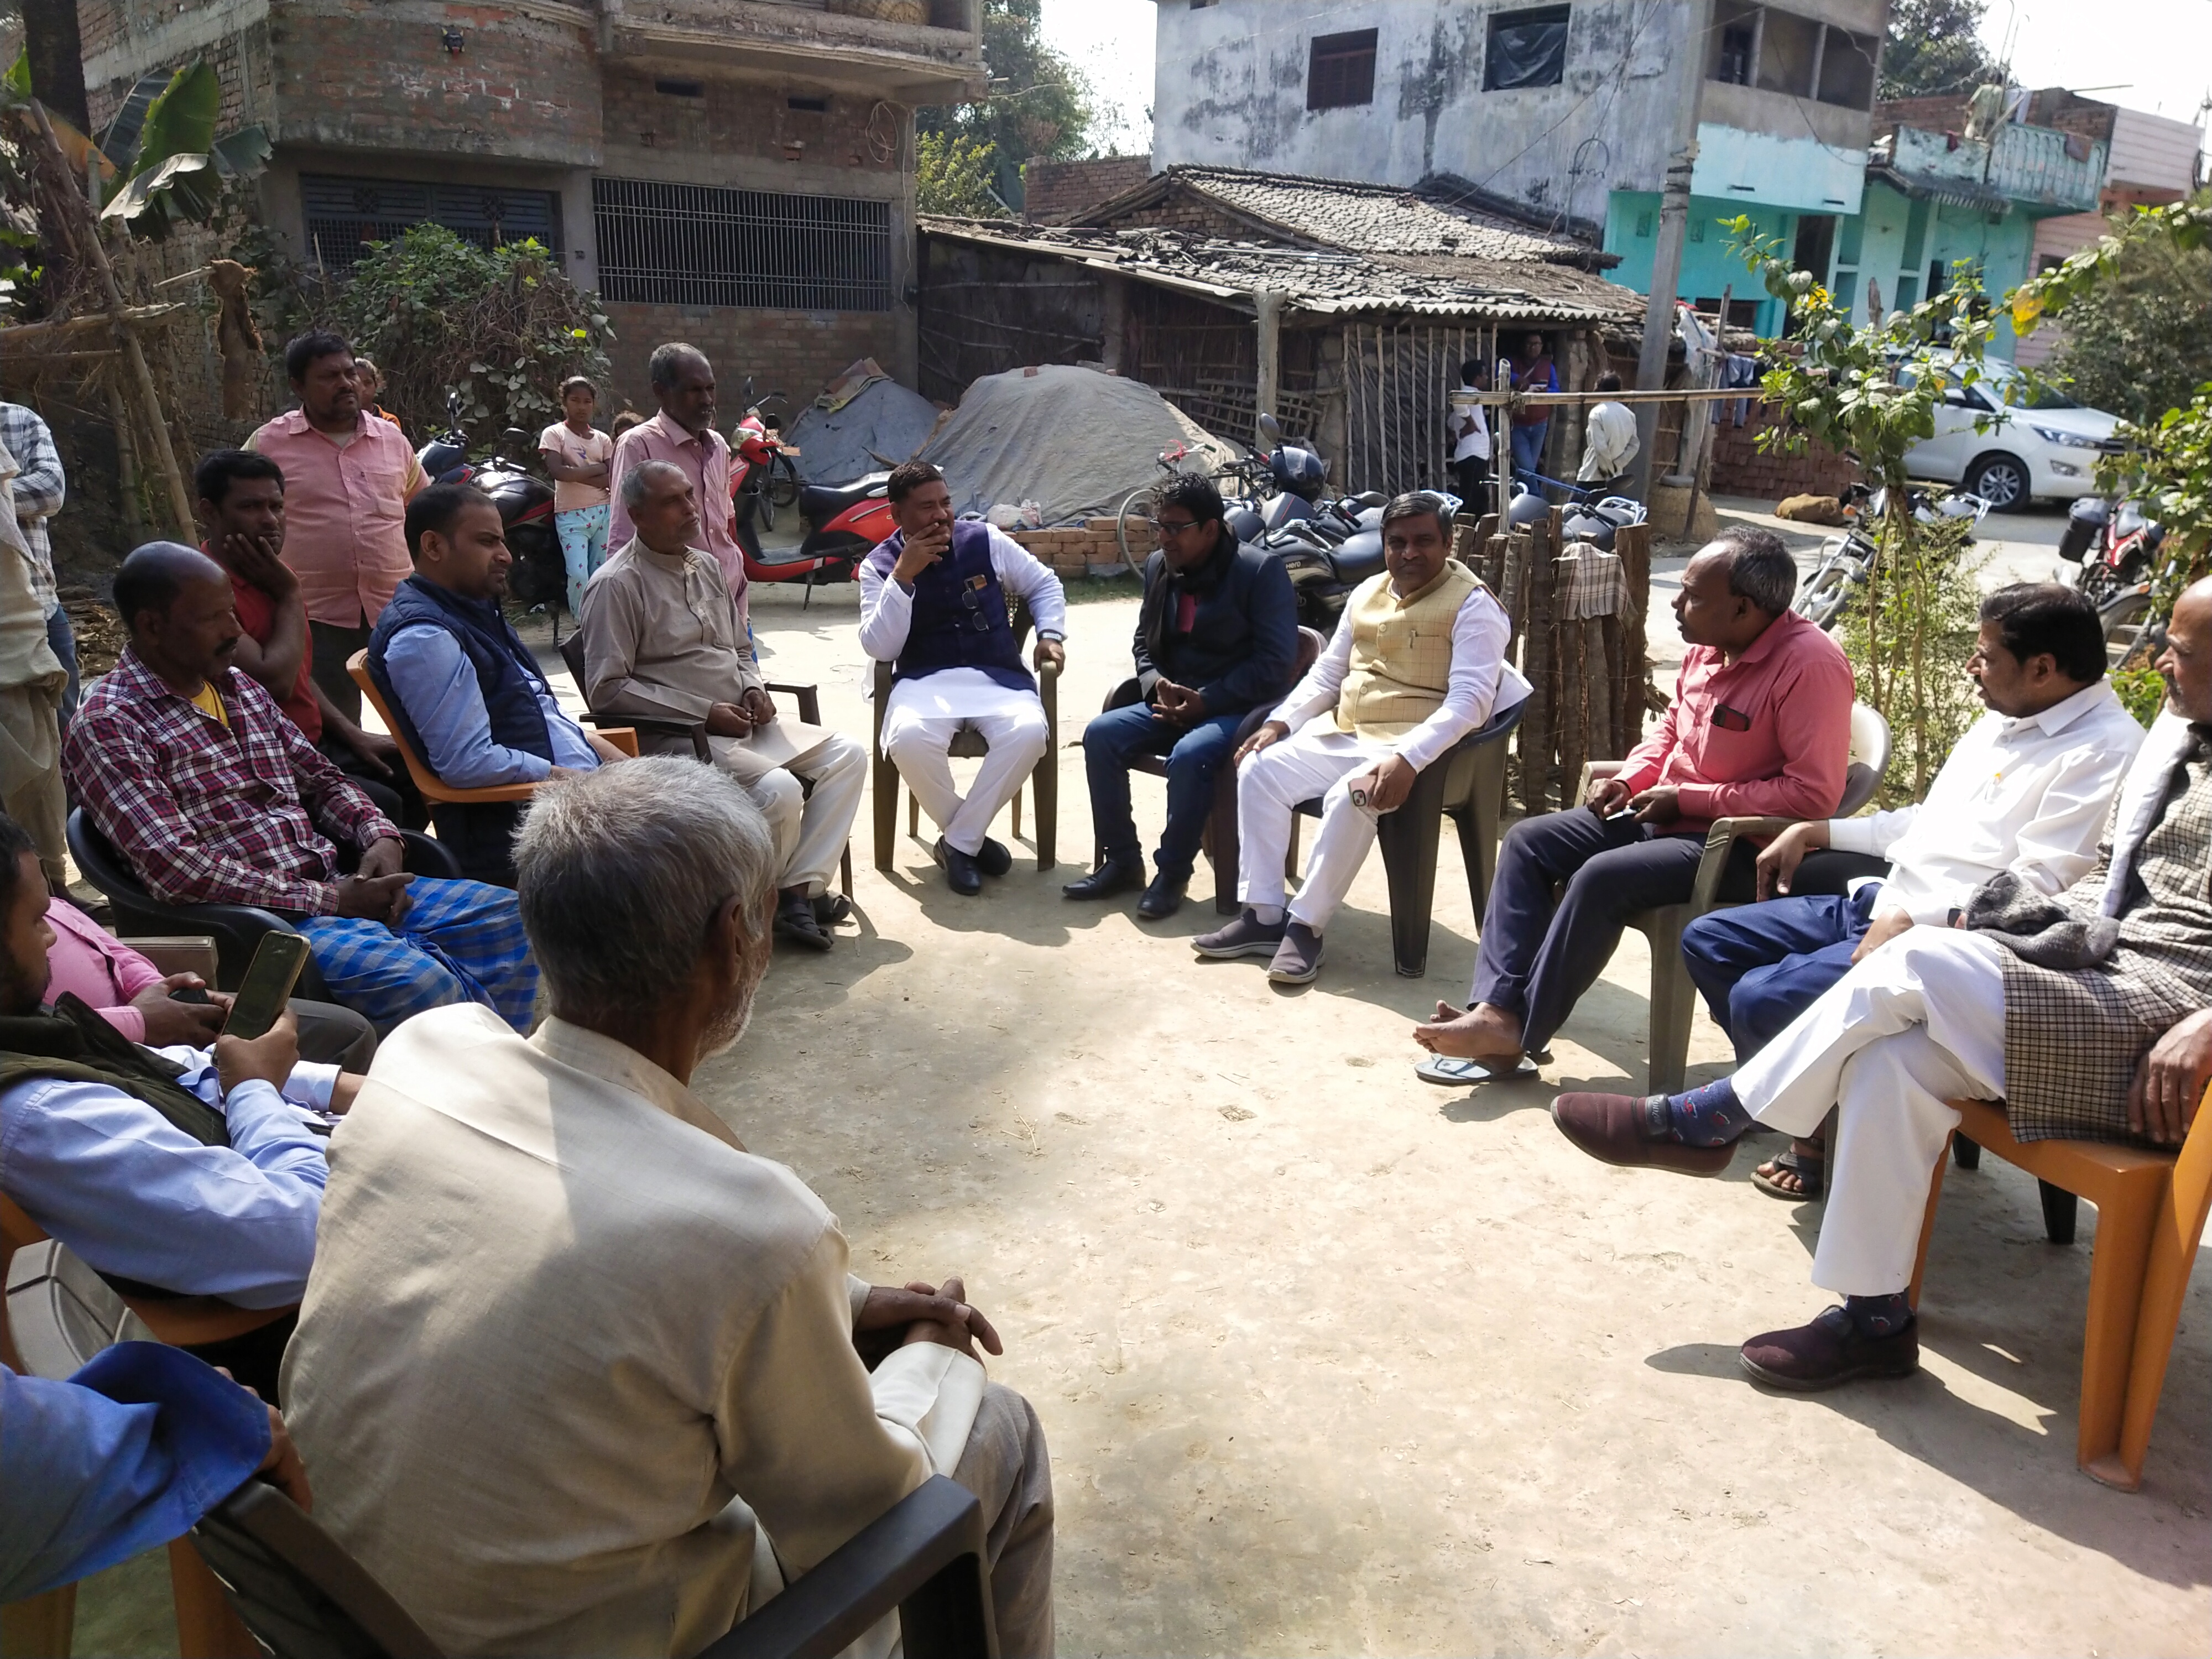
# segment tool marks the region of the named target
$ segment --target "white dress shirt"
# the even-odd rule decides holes
[[[2100,680],[2037,714],[2017,718],[1989,712],[1959,740],[1920,804],[1862,817],[1829,821],[1831,847],[1889,859],[1892,868],[1883,884],[1876,911],[1905,910],[1917,922],[1943,924],[1978,885],[2007,868],[2040,891],[2055,894],[2081,879],[2096,863],[2098,841],[2115,794],[2145,734],[2106,682]]]
[[[1451,663],[1443,702],[1431,715],[1389,747],[1419,771],[1501,710],[1512,708],[1529,696],[1529,684],[1504,658],[1512,628],[1504,610],[1484,587],[1472,589],[1453,621]],[[1309,672],[1271,715],[1295,733],[1320,714],[1333,714],[1351,662],[1355,593],[1348,599],[1332,640]],[[1370,580],[1388,581],[1387,574]]]

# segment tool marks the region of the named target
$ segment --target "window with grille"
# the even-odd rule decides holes
[[[607,300],[641,303],[805,310],[886,311],[891,305],[892,252],[889,205],[886,202],[602,178],[592,181],[600,292]]]
[[[321,175],[302,175],[301,180],[309,255],[332,270],[347,270],[364,255],[368,243],[393,240],[414,225],[434,222],[483,248],[533,237],[557,256],[562,242],[557,196],[552,191]]]
[[[1371,29],[1314,38],[1311,41],[1307,106],[1309,111],[1368,105],[1372,102],[1377,31]]]
[[[1493,13],[1488,21],[1484,85],[1486,91],[1560,85],[1563,81],[1571,7],[1565,4],[1520,11]]]

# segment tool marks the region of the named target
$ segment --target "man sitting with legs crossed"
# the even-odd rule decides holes
[[[1742,1345],[1743,1368],[1768,1385],[1808,1392],[1861,1376],[1903,1376],[1917,1369],[1917,1328],[1907,1296],[1933,1170],[1960,1117],[1950,1099],[2002,1100],[2018,1139],[2068,1138],[2177,1146],[2185,1136],[2212,1066],[2212,901],[2205,876],[2212,805],[2212,578],[2190,587],[2175,606],[2160,669],[2169,684],[2168,708],[2144,741],[2116,800],[2099,863],[2081,882],[2053,898],[2008,868],[1976,890],[1956,927],[1913,925],[1863,958],[1731,1078],[1669,1097],[1565,1093],[1553,1105],[1555,1123],[1575,1145],[1606,1163],[1717,1175],[1753,1121],[1803,1136],[1836,1105],[1839,1125],[1813,1280],[1845,1299],[1805,1326],[1762,1334]]]
[[[202,553],[174,543],[152,543],[129,555],[113,581],[114,603],[131,639],[120,660],[88,696],[64,747],[70,777],[85,812],[160,902],[252,904],[294,918],[334,1000],[356,1010],[382,1033],[421,1010],[456,1001],[483,1002],[519,1030],[530,1020],[537,979],[512,892],[477,883],[404,874],[400,833],[287,718],[264,689],[231,665],[238,634],[228,574]],[[360,850],[356,873],[341,875],[335,839]]]
[[[980,892],[982,875],[1002,876],[1012,867],[1010,850],[985,834],[992,820],[1019,788],[1053,741],[1034,678],[1022,665],[1008,617],[1007,595],[1026,603],[1036,627],[1036,667],[1063,665],[1066,599],[1058,577],[1011,538],[978,520],[956,520],[942,474],[927,462],[910,461],[890,472],[887,492],[899,530],[875,548],[860,568],[862,648],[871,659],[894,665],[894,682],[880,730],[883,750],[942,833],[933,851],[953,891],[969,896]],[[967,795],[958,793],[949,766],[949,746],[963,726],[977,730],[988,748]]]
[[[2142,741],[2142,730],[2104,679],[2106,653],[2096,610],[2079,592],[2055,584],[2014,584],[1983,600],[1978,646],[1966,666],[1990,711],[1957,742],[1921,803],[1856,818],[1802,821],[1775,839],[1758,857],[1758,903],[1712,911],[1692,922],[1682,936],[1681,954],[1716,1022],[1734,1041],[1737,1062],[1745,1062],[1859,960],[1914,923],[1943,924],[1984,881],[2008,868],[2043,894],[2057,894],[2090,870],[2113,794]],[[1824,1151],[1817,1137],[1803,1138],[1753,1174],[1761,1190],[1790,1200],[1820,1197]],[[1793,896],[1792,885],[1809,851],[1887,858],[1887,872]]]
[[[1436,495],[1420,492],[1399,495],[1383,509],[1385,569],[1350,594],[1334,637],[1307,676],[1237,753],[1241,914],[1234,921],[1191,941],[1201,957],[1267,956],[1271,981],[1291,984],[1310,983],[1321,967],[1323,933],[1376,838],[1378,817],[1402,805],[1419,773],[1493,715],[1527,697],[1528,684],[1504,659],[1511,628],[1504,611],[1474,575],[1449,556],[1450,518]],[[1297,897],[1285,905],[1285,862],[1297,804],[1322,796],[1323,814]]]
[[[1846,776],[1853,685],[1850,665],[1832,639],[1790,610],[1796,567],[1779,536],[1761,528],[1730,527],[1700,550],[1686,568],[1674,609],[1686,649],[1674,696],[1655,734],[1630,754],[1614,777],[1597,783],[1585,805],[1523,819],[1504,836],[1481,931],[1470,1006],[1463,1012],[1440,1001],[1435,1021],[1416,1027],[1415,1040],[1438,1057],[1417,1068],[1425,1079],[1449,1085],[1520,1073],[1527,1053],[1541,1053],[1611,957],[1630,914],[1689,900],[1711,821],[1738,814],[1826,817],[1839,805]]]

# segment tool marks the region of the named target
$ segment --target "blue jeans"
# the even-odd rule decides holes
[[[1848,971],[1852,953],[1869,927],[1881,886],[1875,884],[1861,888],[1856,896],[1791,896],[1708,913],[1690,924],[1680,940],[1684,962],[1715,1021],[1732,1038],[1739,1064],[1753,1056]]]
[[[1514,425],[1510,428],[1513,465],[1516,474],[1525,473],[1540,476],[1550,422],[1548,419],[1541,422],[1529,425]]]
[[[1186,881],[1192,872],[1212,806],[1218,769],[1228,762],[1243,710],[1206,718],[1185,728],[1154,720],[1149,706],[1139,703],[1103,713],[1089,723],[1083,739],[1095,830],[1108,860],[1141,868],[1143,855],[1132,811],[1128,769],[1133,757],[1164,754],[1167,757],[1167,817],[1156,860],[1160,878]]]
[[[58,605],[44,619],[49,644],[66,672],[67,678],[59,713],[58,727],[64,735],[80,702],[80,676],[77,652],[68,611]]]

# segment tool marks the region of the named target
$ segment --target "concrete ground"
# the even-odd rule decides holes
[[[1425,981],[1392,974],[1382,872],[1372,859],[1333,928],[1321,981],[1302,993],[1272,990],[1259,963],[1200,963],[1183,941],[1214,924],[1204,866],[1194,900],[1168,923],[1139,927],[1127,901],[1078,907],[1057,890],[1086,866],[1091,830],[1077,738],[1127,664],[1133,602],[1075,606],[1061,698],[1060,867],[1039,872],[1024,834],[1013,873],[963,900],[903,836],[888,875],[873,869],[865,811],[854,841],[857,918],[830,956],[780,957],[744,1045],[702,1070],[697,1086],[756,1152],[789,1163],[841,1216],[859,1271],[886,1280],[960,1273],[1007,1340],[992,1373],[1037,1402],[1054,1454],[1060,1644],[1066,1654],[2095,1652],[2201,1654],[2212,1648],[2212,1274],[2200,1274],[2185,1311],[2141,1493],[2108,1492],[2074,1468],[2075,1406],[2094,1212],[2070,1249],[2045,1243],[2034,1182],[1991,1158],[1948,1180],[1928,1279],[1919,1376],[1804,1399],[1761,1394],[1737,1372],[1735,1345],[1825,1305],[1806,1276],[1820,1208],[1771,1200],[1748,1182],[1758,1140],[1713,1182],[1607,1169],[1572,1151],[1544,1112],[1561,1086],[1642,1086],[1649,960],[1633,933],[1568,1026],[1540,1082],[1442,1091],[1413,1078],[1410,1022],[1466,988],[1476,936],[1467,891],[1447,854]],[[854,589],[756,591],[754,620],[774,678],[818,682],[830,723],[866,732]],[[173,1651],[157,1556],[87,1586],[79,1652]],[[1691,1047],[1693,1083],[1721,1073],[1726,1046],[1701,1013]],[[1137,781],[1139,827],[1158,830],[1159,786]]]

